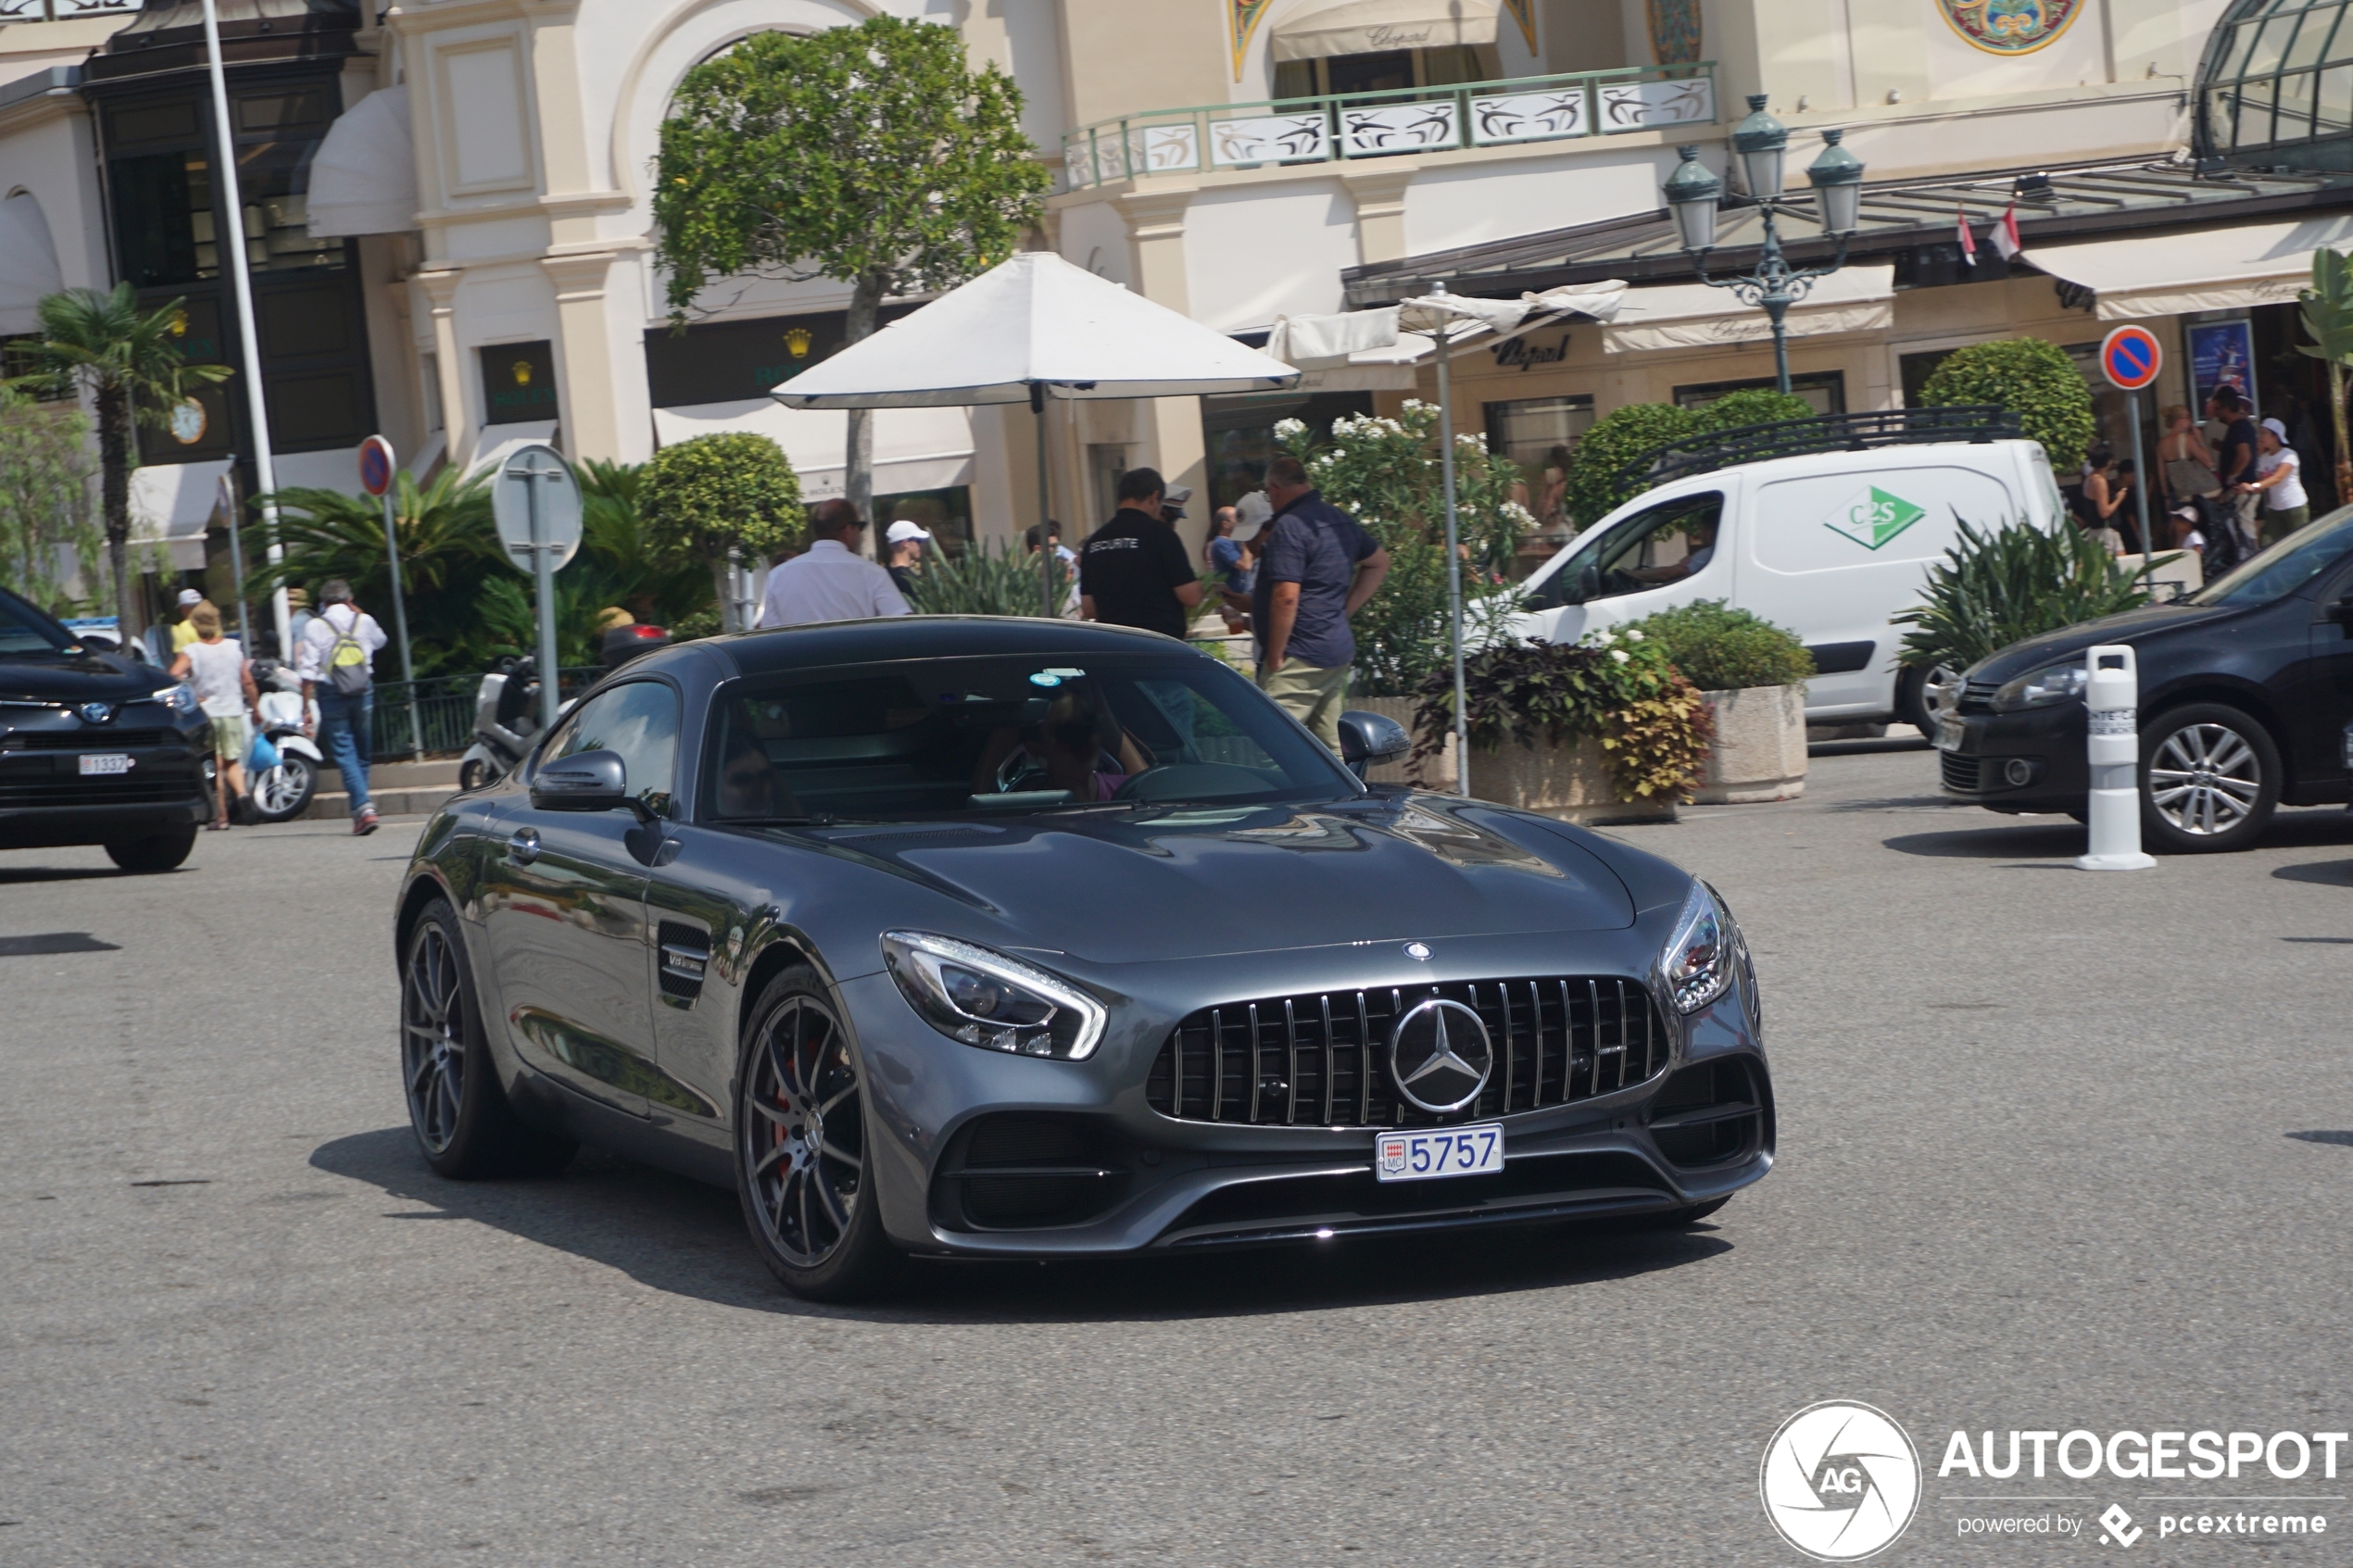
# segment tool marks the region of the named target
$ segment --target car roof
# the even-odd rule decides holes
[[[1154,652],[1209,657],[1160,633],[1117,626],[1032,617],[949,616],[925,615],[840,621],[724,635],[679,645],[678,652],[700,648],[725,658],[739,674],[758,674],[899,660],[998,655],[1083,656],[1092,654]],[[655,667],[669,661],[669,649],[633,660],[633,667]]]

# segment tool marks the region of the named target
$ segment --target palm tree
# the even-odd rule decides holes
[[[123,282],[108,292],[76,287],[44,296],[37,305],[40,336],[20,350],[31,370],[19,381],[75,383],[91,395],[95,405],[99,435],[103,520],[122,629],[126,636],[136,618],[128,569],[129,480],[135,463],[134,423],[142,420],[161,428],[192,387],[217,384],[233,373],[229,366],[187,364],[175,339],[185,333],[183,300],[143,315],[131,284]]]

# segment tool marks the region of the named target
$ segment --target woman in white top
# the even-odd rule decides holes
[[[2266,548],[2309,522],[2309,498],[2301,480],[2299,456],[2287,443],[2285,427],[2279,419],[2264,419],[2259,429],[2256,480],[2237,486],[2241,492],[2261,494],[2260,543]]]
[[[216,789],[216,818],[208,830],[225,830],[229,825],[229,802],[245,793],[243,761],[252,740],[248,714],[259,696],[239,641],[222,636],[219,612],[208,604],[198,606],[190,618],[198,635],[180,651],[169,672],[176,679],[188,681],[199,704],[210,718],[220,787]]]

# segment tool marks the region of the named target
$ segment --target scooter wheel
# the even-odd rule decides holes
[[[459,781],[461,790],[469,791],[476,790],[495,782],[499,775],[480,759],[470,759],[461,763],[459,775]]]

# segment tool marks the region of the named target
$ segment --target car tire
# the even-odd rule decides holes
[[[2261,835],[2278,804],[2284,772],[2276,746],[2264,726],[2241,710],[2223,704],[2196,703],[2169,710],[2142,727],[2140,790],[2144,833],[2149,848],[2164,854],[2234,852],[2248,847]]]
[[[413,927],[402,956],[399,1002],[403,1087],[418,1145],[428,1165],[439,1175],[454,1179],[556,1173],[574,1158],[576,1142],[529,1125],[519,1117],[503,1091],[483,1024],[458,915],[446,899],[436,898],[426,907]]]
[[[302,816],[316,791],[317,771],[310,759],[296,753],[285,752],[277,767],[266,770],[252,779],[250,796],[254,821],[266,823],[283,822]]]
[[[1933,670],[1921,666],[1910,666],[1903,671],[1898,683],[1896,719],[1916,728],[1932,744],[1937,734],[1937,713],[1931,697],[1931,682],[1940,676],[1949,676],[1951,671],[1942,665]]]
[[[903,1260],[882,1228],[868,1151],[873,1147],[861,1069],[827,989],[813,969],[800,964],[780,973],[762,990],[741,1042],[735,1102],[736,1185],[747,1229],[763,1263],[794,1294],[814,1301],[845,1301],[870,1296],[896,1278]]]
[[[173,871],[186,860],[196,840],[197,828],[193,824],[140,837],[104,844],[106,855],[123,872],[133,874],[155,874]]]

